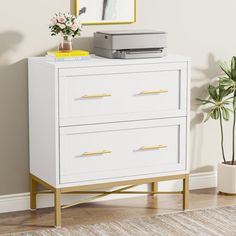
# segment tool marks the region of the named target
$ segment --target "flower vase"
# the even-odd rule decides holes
[[[64,52],[68,52],[72,51],[72,37],[63,35],[60,40],[59,49],[59,51]]]

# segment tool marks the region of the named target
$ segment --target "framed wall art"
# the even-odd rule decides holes
[[[80,16],[81,23],[84,24],[123,24],[134,23],[136,20],[136,0],[74,0],[75,2],[75,15]]]

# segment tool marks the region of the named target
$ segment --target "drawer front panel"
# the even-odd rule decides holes
[[[186,70],[173,66],[170,70],[142,72],[121,73],[80,76],[64,77],[60,77],[60,125],[62,126],[89,123],[93,123],[117,121],[126,119],[139,119],[163,117],[186,114],[186,80],[187,74]],[[155,117],[149,117],[149,114],[155,114]]]
[[[158,63],[152,62],[154,63],[142,64],[130,64],[129,66],[128,62],[126,65],[106,66],[94,66],[86,67],[74,68],[60,69],[59,72],[59,77],[66,77],[68,78],[80,76],[95,75],[116,74],[125,73],[146,72],[157,71],[162,71],[180,69],[186,69],[186,65],[187,66],[185,62],[177,63]]]
[[[185,135],[186,129],[185,122],[185,118],[174,118],[166,120],[157,120],[146,122],[132,122],[128,124],[99,125],[103,127],[94,127],[94,130],[87,131],[82,127],[65,127],[61,128],[60,147],[60,179],[61,183],[65,183],[85,181],[100,179],[117,178],[156,173],[162,173],[181,170],[185,170],[186,166],[185,155],[186,157],[185,148],[186,144]]]

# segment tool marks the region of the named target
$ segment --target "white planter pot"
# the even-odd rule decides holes
[[[229,165],[221,163],[219,163],[218,166],[218,191],[229,194],[236,194],[236,165]]]

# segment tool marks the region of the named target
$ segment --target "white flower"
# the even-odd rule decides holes
[[[66,26],[71,27],[72,26],[72,22],[70,21],[68,21],[64,24],[66,24]]]
[[[66,26],[63,24],[58,23],[57,25],[62,29],[64,29]]]
[[[69,12],[68,14],[67,12],[66,17],[71,18],[72,16]]]

